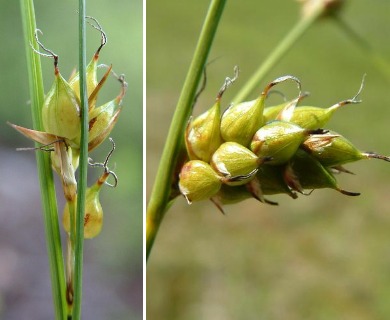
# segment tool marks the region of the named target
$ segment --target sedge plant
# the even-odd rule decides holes
[[[28,66],[30,93],[32,100],[33,130],[14,124],[9,125],[36,143],[38,170],[41,188],[46,237],[48,247],[55,315],[56,319],[81,319],[83,264],[83,248],[84,238],[94,238],[100,233],[103,221],[103,211],[99,198],[101,187],[106,184],[109,177],[113,176],[115,182],[111,186],[116,187],[117,177],[108,167],[108,160],[116,147],[111,137],[112,149],[103,163],[93,162],[88,156],[89,152],[96,148],[106,139],[117,122],[127,85],[123,77],[113,73],[111,65],[100,80],[97,79],[98,62],[101,49],[105,46],[107,38],[101,26],[95,18],[86,16],[86,1],[80,0],[78,9],[79,21],[79,70],[72,75],[69,80],[65,80],[60,71],[59,56],[45,46],[39,38],[42,32],[36,27],[33,0],[21,0],[21,4]],[[118,96],[101,106],[97,105],[97,95],[112,72],[117,78],[121,86]],[[99,31],[101,36],[101,43],[88,64],[86,62],[86,21]],[[52,87],[44,97],[40,56],[54,59],[54,79]],[[52,171],[58,174],[66,204],[61,217],[58,213]],[[88,166],[103,168],[104,172],[92,186],[87,187],[87,172]],[[61,219],[67,238],[66,246],[62,247],[60,235],[60,223]]]
[[[191,112],[197,87],[206,63],[208,54],[225,5],[225,1],[212,0],[201,31],[198,42],[171,124],[154,183],[146,213],[146,254],[148,258],[165,213],[178,195],[183,195],[189,204],[195,201],[211,199],[223,213],[223,205],[252,197],[269,204],[276,204],[263,196],[284,193],[295,199],[298,193],[310,194],[309,190],[320,188],[331,188],[350,196],[357,196],[358,192],[346,191],[340,187],[335,179],[334,173],[350,172],[341,165],[361,159],[378,158],[389,162],[389,157],[360,151],[341,135],[324,127],[334,112],[344,105],[360,103],[359,95],[363,87],[363,81],[360,89],[354,97],[337,103],[327,109],[309,106],[298,106],[306,95],[301,90],[300,80],[292,76],[283,76],[269,83],[254,101],[245,101],[269,72],[315,22],[325,17],[338,20],[337,13],[345,1],[302,1],[303,13],[297,23],[286,35],[242,87],[233,99],[233,106],[227,109],[222,116],[219,106],[222,95],[218,94],[215,104],[207,111],[195,119],[190,119]],[[287,80],[297,82],[299,91],[297,98],[280,105],[265,108],[264,103],[271,88]],[[325,159],[320,156],[324,154],[331,155]]]

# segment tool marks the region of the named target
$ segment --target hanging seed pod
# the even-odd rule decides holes
[[[244,146],[249,146],[253,136],[258,129],[265,123],[263,115],[264,107],[264,103],[268,93],[272,87],[287,80],[291,80],[296,81],[300,90],[300,80],[292,76],[285,76],[276,79],[267,85],[257,100],[239,103],[232,106],[224,112],[221,122],[221,134],[224,141],[232,142],[236,142]]]
[[[179,177],[179,188],[181,193],[186,199],[189,205],[193,202],[210,198],[216,194],[219,190],[222,184],[220,176],[213,170],[209,164],[203,161],[199,160],[192,160],[183,165]]]
[[[390,157],[385,156],[372,152],[363,152],[359,150],[348,140],[344,137],[334,132],[324,135],[324,137],[333,136],[330,140],[328,144],[322,146],[315,142],[311,136],[303,143],[303,147],[319,161],[323,165],[327,167],[337,167],[350,162],[353,162],[364,159],[372,159],[370,158],[381,159],[390,162]]]
[[[239,71],[237,65],[234,69],[235,74],[233,78],[226,78],[224,83],[217,95],[215,104],[207,111],[199,116],[193,121],[189,121],[185,134],[185,143],[188,154],[191,160],[202,160],[206,162],[210,162],[211,155],[215,152],[222,142],[220,131],[221,120],[220,105],[222,96],[229,86],[233,84],[238,77]]]
[[[100,202],[99,198],[99,194],[101,187],[96,184],[91,187],[86,189],[86,193],[84,223],[84,238],[92,238],[97,236],[101,231],[103,223],[103,211]],[[67,202],[64,208],[62,221],[65,231],[69,233],[70,231],[70,214],[68,202]],[[73,220],[75,221],[75,216]]]
[[[322,133],[324,130],[307,130],[295,124],[284,121],[275,120],[266,124],[257,131],[254,136],[250,145],[250,149],[261,159],[269,159],[265,162],[270,165],[279,165],[287,162],[294,154],[303,141],[311,134],[316,133]]]
[[[336,179],[333,175],[330,170],[326,169],[318,160],[303,150],[299,148],[284,172],[284,177],[287,184],[290,188],[303,194],[305,189],[313,189],[329,188],[334,189],[345,195],[352,196],[357,196],[361,193],[350,192],[342,189],[338,186]]]
[[[263,161],[247,148],[235,142],[225,142],[216,150],[212,157],[210,164],[213,169],[221,175],[225,177],[223,182],[229,185],[241,185],[247,183],[253,178],[257,171],[258,167]]]
[[[105,159],[104,163],[93,163],[90,157],[88,162],[91,167],[100,167],[104,168],[104,172],[93,185],[86,190],[85,210],[84,219],[84,238],[92,238],[97,236],[101,231],[103,224],[103,212],[99,197],[101,188],[105,184],[111,187],[116,187],[118,179],[115,173],[109,169],[107,165],[109,160],[115,149],[115,144],[113,139],[109,138],[112,144],[112,148]],[[63,216],[63,225],[65,230],[69,233],[70,231],[70,222],[71,220],[76,221],[76,217],[70,219],[69,200],[64,207]],[[111,184],[106,181],[110,175],[114,178],[114,184]],[[74,201],[76,209],[77,203],[77,195]]]

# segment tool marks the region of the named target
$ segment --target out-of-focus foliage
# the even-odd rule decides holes
[[[147,319],[346,319],[389,319],[390,258],[388,249],[390,222],[390,206],[387,198],[390,191],[390,168],[386,162],[364,161],[346,167],[357,174],[339,176],[339,182],[345,189],[362,192],[360,197],[347,198],[333,190],[317,190],[309,197],[300,196],[297,201],[285,196],[268,197],[280,203],[278,207],[270,206],[251,200],[225,207],[226,216],[221,215],[211,202],[205,201],[188,206],[183,196],[178,199],[166,214],[149,259],[147,277]],[[268,82],[279,76],[291,74],[301,79],[303,90],[312,92],[304,104],[326,107],[353,96],[358,88],[363,74],[367,73],[361,104],[345,107],[330,122],[330,126],[350,139],[362,150],[371,149],[383,154],[389,154],[390,97],[387,93],[390,81],[385,75],[390,70],[379,69],[375,63],[334,20],[322,20],[309,30],[259,86],[259,92]],[[157,0],[147,0],[147,194],[150,193],[167,131],[209,2],[205,0],[196,2],[170,1],[161,5]],[[231,2],[227,3],[209,60],[214,60],[208,67],[208,85],[195,106],[194,115],[198,115],[210,108],[225,77],[230,76],[233,65],[239,65],[241,72],[238,80],[224,94],[225,108],[239,88],[299,18],[299,3],[287,0]],[[390,63],[390,45],[388,41],[390,3],[384,0],[371,2],[356,0],[348,1],[340,14],[341,19],[370,45],[375,53],[384,57]],[[286,84],[278,88],[291,99],[295,93],[296,85]],[[269,105],[278,103],[283,99],[276,94],[270,97]],[[257,97],[258,91],[247,100]]]
[[[108,37],[108,45],[101,50],[100,63],[111,64],[117,74],[125,74],[129,87],[117,125],[110,136],[115,140],[117,148],[111,159],[111,167],[119,177],[118,187],[114,189],[105,186],[101,192],[101,202],[105,213],[104,226],[101,234],[93,240],[87,240],[85,244],[83,319],[142,319],[142,1],[103,1],[87,2],[87,14],[99,20]],[[0,264],[0,319],[14,319],[34,318],[41,319],[53,319],[52,302],[38,184],[33,151],[15,152],[16,147],[33,147],[32,142],[6,125],[6,121],[32,128],[24,43],[18,1],[13,1],[4,6],[1,12],[2,48],[0,55],[2,68],[0,79],[2,102],[0,109],[0,151],[1,159],[0,174],[2,181],[0,188],[0,254],[2,258]],[[42,29],[41,42],[59,55],[59,68],[66,79],[78,63],[78,47],[77,0],[70,1],[35,1],[38,28]],[[87,26],[87,54],[90,59],[101,42],[99,31]],[[105,103],[118,93],[119,85],[115,77],[110,77],[98,100]],[[49,90],[54,78],[53,59],[42,58],[45,92]],[[94,161],[103,162],[111,147],[108,140],[90,155]],[[102,172],[100,168],[89,168],[89,182],[90,186]],[[64,205],[63,195],[59,187],[58,200],[61,213]],[[101,78],[106,69],[99,70]]]

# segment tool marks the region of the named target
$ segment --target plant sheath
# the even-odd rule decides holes
[[[36,154],[38,174],[39,179],[43,212],[43,217],[50,270],[55,318],[58,320],[65,319],[66,315],[65,282],[63,258],[58,218],[57,203],[49,153],[37,152]],[[44,92],[40,56],[33,51],[30,46],[38,50],[35,38],[36,24],[33,0],[21,0],[20,2],[27,61],[28,74],[33,126],[35,130],[43,131],[41,115],[41,110],[44,100]]]

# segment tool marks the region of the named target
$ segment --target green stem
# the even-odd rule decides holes
[[[59,320],[66,318],[65,280],[64,266],[58,218],[57,203],[49,153],[37,152],[36,156],[37,162],[38,174],[40,185],[45,233],[50,269],[55,318]],[[35,130],[43,131],[41,115],[41,110],[44,100],[44,93],[40,57],[39,55],[34,53],[30,46],[31,45],[37,50],[39,49],[35,40],[35,35],[36,25],[34,7],[32,0],[20,0],[27,61],[32,114],[33,122],[33,126]]]
[[[86,4],[86,0],[79,0],[79,65],[80,87],[80,93],[81,129],[80,154],[77,204],[76,220],[75,251],[74,285],[73,320],[78,320],[81,316],[82,288],[83,247],[84,241],[84,217],[87,181],[88,153],[88,99],[86,85],[86,32],[85,28]]]
[[[381,73],[382,73],[386,80],[390,82],[390,65],[389,61],[385,59],[382,55],[378,54],[372,47],[369,42],[364,39],[357,33],[339,16],[335,16],[333,20],[340,28],[365,54],[370,60],[374,67]]]
[[[317,9],[313,11],[310,15],[301,18],[298,22],[274,49],[268,56],[266,60],[261,64],[252,76],[241,89],[232,100],[235,104],[244,101],[258,86],[265,76],[280,60],[287,52],[299,39],[319,17],[323,13],[326,8],[321,5],[319,5]]]
[[[147,210],[146,227],[146,246],[147,256],[148,258],[154,241],[168,204],[174,170],[175,166],[182,142],[185,126],[189,118],[197,86],[201,77],[205,63],[213,41],[224,7],[226,0],[212,0],[210,4],[209,8],[188,73],[175,111],[161,159],[153,188]]]

